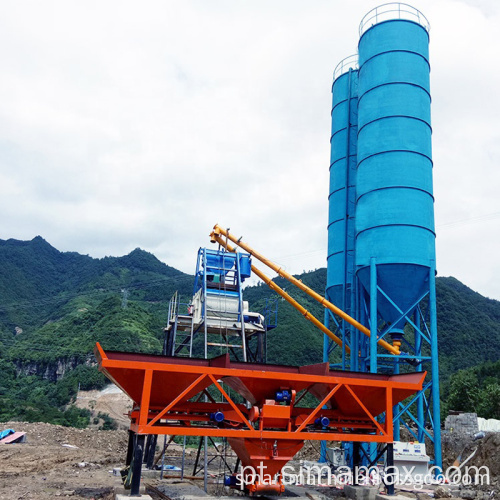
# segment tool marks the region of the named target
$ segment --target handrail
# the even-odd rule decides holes
[[[408,4],[397,2],[391,2],[376,7],[368,12],[361,21],[359,28],[359,32],[360,38],[368,29],[377,24],[386,21],[398,19],[403,20],[409,20],[420,25],[429,33],[430,31],[430,24],[424,14],[414,7]]]
[[[359,68],[358,58],[358,54],[353,54],[341,60],[337,65],[334,70],[333,75],[333,81],[334,81],[343,74],[347,72],[351,69],[356,70]]]
[[[238,239],[227,230],[216,224],[210,236],[212,242],[220,242],[217,240],[223,240],[220,235],[222,235],[262,262],[282,277],[286,279],[313,298],[323,306],[328,309],[370,338],[370,330],[329,301],[284,270],[254,250],[248,245],[241,241],[242,237]],[[398,347],[391,345],[382,338],[376,342],[386,350],[395,355],[399,355],[400,351]]]

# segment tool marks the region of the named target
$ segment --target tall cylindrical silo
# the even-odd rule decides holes
[[[435,258],[435,243],[432,176],[429,67],[428,52],[429,37],[423,16],[412,20],[399,18],[386,20],[370,19],[369,26],[362,24],[359,44],[358,135],[356,222],[356,273],[368,294],[370,289],[370,264],[373,258],[377,271],[377,284],[390,299],[380,292],[377,298],[379,315],[397,331],[392,337],[398,338],[397,330],[405,326],[391,300],[405,313],[417,302],[428,285],[430,265]]]
[[[354,254],[355,232],[354,222],[355,206],[355,183],[357,160],[357,123],[358,83],[357,56],[350,56],[339,63],[334,72],[334,80],[332,88],[332,120],[329,205],[328,240],[327,279],[327,294],[330,300],[350,313],[350,300],[354,271]]]

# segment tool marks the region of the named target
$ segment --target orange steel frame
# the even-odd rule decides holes
[[[153,356],[146,356],[152,360],[111,359],[98,343],[95,350],[101,371],[128,394],[127,381],[134,379],[140,393],[140,401],[134,401],[139,406],[130,413],[131,421],[130,430],[138,434],[157,434],[288,440],[328,440],[389,443],[393,441],[393,405],[397,403],[393,397],[393,391],[398,390],[400,400],[421,388],[425,373],[406,374],[379,379],[362,374],[348,374],[336,372],[327,375],[311,373],[293,373],[274,370],[272,365],[249,365],[244,369],[239,362],[237,369],[205,364],[185,364],[170,358],[173,362],[165,363],[156,362]],[[293,402],[288,406],[276,405],[274,401],[260,401],[257,408],[248,409],[245,405],[237,403],[220,384],[218,380],[239,378],[261,386],[269,379],[271,371],[274,382],[286,387],[301,387],[292,394],[320,385],[327,386],[326,395],[312,408],[295,407]],[[174,398],[159,405],[152,402],[153,378],[157,376],[172,378],[172,384],[181,373],[194,378]],[[361,388],[380,393],[385,399],[381,412],[385,410],[385,421],[380,423],[355,392]],[[349,404],[355,411],[355,416],[341,415],[334,409],[323,408],[341,388],[343,401],[350,398]],[[210,412],[223,411],[225,418],[223,427],[210,421]],[[312,428],[316,416],[329,417],[330,423],[325,429]],[[217,403],[206,389],[214,386],[226,402]],[[129,374],[122,380],[117,380],[116,374],[123,370]],[[318,372],[323,369],[322,365],[312,365],[309,371]],[[198,401],[206,395],[211,402]],[[143,376],[142,386],[136,381]],[[199,394],[197,401],[188,401]]]

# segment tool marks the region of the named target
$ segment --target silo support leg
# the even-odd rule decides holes
[[[386,470],[389,474],[389,480],[387,484],[387,495],[395,495],[395,490],[394,481],[395,483],[394,474],[394,448],[393,443],[388,443],[386,453]]]
[[[132,471],[131,490],[130,497],[136,497],[140,496],[140,486],[142,466],[143,453],[144,449],[145,435],[136,435],[134,451],[134,456],[132,466]]]
[[[134,438],[135,434],[134,431],[130,430],[128,432],[128,445],[126,459],[126,466],[130,466],[131,462],[132,462],[134,446]]]
[[[429,285],[430,291],[429,298],[431,341],[431,359],[432,364],[431,368],[432,384],[431,393],[432,397],[432,401],[434,441],[435,465],[442,468],[441,430],[440,425],[440,401],[439,378],[438,349],[437,324],[437,307],[435,274],[436,274],[435,262],[433,261],[430,269],[429,280]]]
[[[372,257],[370,261],[370,373],[377,373],[377,337],[378,333],[377,328],[377,275],[376,260]]]

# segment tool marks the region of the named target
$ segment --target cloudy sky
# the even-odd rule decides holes
[[[306,0],[48,1],[5,0],[0,18],[0,238],[30,239],[39,234],[61,251],[76,251],[96,257],[124,255],[138,246],[153,253],[161,260],[185,272],[193,272],[198,247],[208,245],[208,232],[217,221],[294,273],[325,266],[332,69],[340,60],[356,51],[359,21],[377,3],[372,1]],[[414,5],[425,13],[431,24],[431,74],[438,266],[440,276],[453,275],[482,294],[500,300],[500,64],[500,1],[419,0]]]

